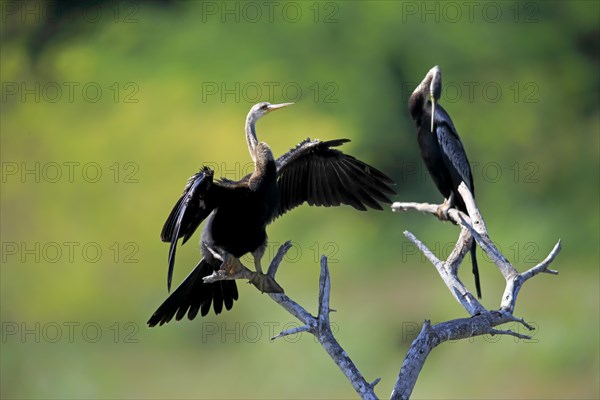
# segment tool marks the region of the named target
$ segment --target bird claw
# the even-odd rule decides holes
[[[437,210],[436,211],[436,215],[439,219],[443,221],[447,221],[450,219],[448,213],[450,208],[451,208],[450,204],[446,201],[444,201],[444,203],[438,206]]]
[[[244,272],[244,268],[239,259],[235,257],[231,256],[225,256],[223,262],[221,265],[220,270],[224,272],[225,276],[231,278],[235,278],[239,276]]]
[[[224,259],[219,271],[228,278],[232,279],[247,278],[249,273],[251,276],[248,281],[252,284],[263,293],[283,293],[284,291],[282,287],[269,275],[257,272],[252,272],[242,265],[239,259],[228,254],[224,258]]]
[[[263,293],[283,293],[284,291],[282,287],[270,276],[265,274],[254,272],[253,275],[249,281],[251,283],[258,289]]]

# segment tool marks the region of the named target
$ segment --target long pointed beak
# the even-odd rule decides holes
[[[433,134],[434,128],[435,114],[435,110],[436,102],[435,98],[431,92],[430,94],[430,100],[432,104],[431,119],[431,131]]]
[[[295,104],[293,103],[282,103],[280,104],[273,104],[268,106],[268,110],[269,112],[285,107]]]

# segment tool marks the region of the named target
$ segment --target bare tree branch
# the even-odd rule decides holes
[[[429,353],[441,343],[483,335],[509,335],[525,340],[532,338],[528,335],[505,329],[495,329],[500,325],[511,322],[519,323],[529,330],[534,328],[522,319],[513,315],[518,293],[526,281],[541,273],[558,274],[548,267],[562,248],[559,240],[548,256],[536,266],[520,274],[496,247],[489,237],[484,221],[469,190],[463,182],[458,189],[465,202],[469,215],[453,208],[447,209],[446,204],[439,205],[424,203],[394,203],[391,208],[395,211],[405,211],[414,210],[434,215],[441,220],[450,220],[460,226],[460,233],[456,244],[447,259],[442,261],[422,242],[407,230],[403,234],[415,244],[434,266],[452,295],[465,309],[471,317],[451,320],[433,326],[426,319],[421,331],[412,343],[404,360],[391,395],[391,399],[409,399]],[[338,367],[345,375],[362,399],[376,399],[374,388],[380,378],[368,383],[335,338],[330,326],[330,276],[326,257],[322,255],[319,284],[318,316],[314,316],[284,293],[267,293],[271,298],[304,324],[279,333],[272,340],[291,335],[306,332],[312,333]],[[473,239],[498,268],[507,283],[502,297],[500,309],[491,311],[482,306],[458,278],[459,268],[471,245]],[[210,282],[227,279],[247,279],[252,281],[256,274],[243,265],[238,259],[228,254],[215,255],[223,260],[222,268],[203,280]],[[269,267],[267,275],[274,280],[280,263],[292,244],[288,241],[280,247]]]
[[[322,256],[320,265],[321,269],[319,283],[319,293],[318,316],[313,316],[304,308],[283,293],[268,293],[269,297],[302,322],[304,325],[284,331],[273,337],[272,340],[297,333],[308,332],[314,335],[325,350],[350,382],[358,394],[364,399],[378,399],[374,391],[374,387],[380,379],[376,379],[373,383],[367,382],[350,358],[335,338],[331,328],[329,315],[331,310],[330,305],[330,276],[326,257]],[[223,264],[220,270],[205,278],[204,282],[212,282],[220,280],[237,279],[246,279],[251,280],[255,273],[243,265],[240,260],[228,254],[224,254],[221,258],[223,259]],[[279,266],[286,253],[291,247],[292,242],[288,241],[281,246],[270,264],[267,274],[274,279]]]
[[[471,315],[475,315],[483,312],[486,310],[469,291],[460,280],[457,274],[458,266],[454,266],[454,262],[458,265],[468,250],[470,245],[470,234],[468,237],[469,241],[459,240],[456,246],[460,245],[462,257],[456,258],[452,264],[440,261],[429,249],[410,232],[404,231],[405,236],[417,246],[436,268],[440,276],[454,297],[467,311]],[[461,238],[464,237],[461,230]]]
[[[472,317],[452,320],[432,326],[429,321],[425,321],[422,329],[411,345],[401,368],[391,396],[392,399],[408,399],[413,390],[420,372],[430,352],[437,346],[445,341],[462,339],[482,335],[509,335],[523,339],[530,339],[530,336],[509,330],[494,329],[496,326],[510,322],[518,322],[533,331],[533,327],[521,319],[513,316],[517,296],[524,282],[540,273],[558,274],[548,268],[561,249],[560,240],[546,258],[536,266],[521,274],[514,267],[495,246],[489,237],[485,223],[471,193],[463,182],[458,189],[465,203],[469,216],[451,207],[447,214],[449,219],[462,228],[456,245],[448,258],[444,261],[439,260],[429,249],[410,232],[404,231],[405,236],[415,244],[432,263],[455,299],[459,302]],[[473,240],[473,238],[498,268],[506,281],[506,285],[499,310],[490,311],[483,307],[466,288],[458,278],[458,269]],[[441,219],[440,209],[444,205],[434,205],[426,203],[393,203],[392,208],[395,212],[414,210],[431,214]]]
[[[522,286],[526,281],[540,273],[546,273],[556,275],[559,273],[554,270],[548,269],[549,266],[561,250],[561,241],[559,240],[550,253],[544,260],[534,267],[521,274],[517,274],[514,278],[507,279],[507,284],[505,288],[501,303],[500,309],[512,313],[514,310],[517,296]]]

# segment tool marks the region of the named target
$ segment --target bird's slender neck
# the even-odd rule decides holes
[[[266,143],[262,142],[258,144],[255,150],[256,160],[255,165],[256,163],[256,169],[262,172],[266,172],[267,169],[274,165],[275,160],[271,150],[269,146]]]
[[[253,114],[249,113],[246,120],[246,125],[245,129],[246,133],[246,138],[250,154],[254,162],[256,163],[255,149],[258,143],[255,126],[256,124],[256,120]]]
[[[261,187],[265,185],[274,184],[277,178],[276,165],[273,155],[268,145],[263,142],[259,142],[255,149],[255,155],[256,159],[255,164],[255,168],[250,178],[250,187],[257,190]]]

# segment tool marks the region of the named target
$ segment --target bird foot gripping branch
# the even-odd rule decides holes
[[[283,289],[273,278],[268,275],[256,272],[254,272],[252,277],[248,282],[252,284],[263,293],[284,293]]]
[[[451,207],[451,205],[446,198],[443,203],[437,206],[437,210],[436,210],[435,214],[440,221],[450,221],[454,223],[454,221],[450,218],[448,213]]]
[[[222,280],[246,279],[263,293],[284,293],[283,288],[276,282],[274,278],[269,275],[252,271],[243,265],[239,259],[230,254],[223,252],[223,254],[219,255],[219,258],[223,260],[219,269],[215,271],[210,275],[203,278],[204,283],[211,283]]]

